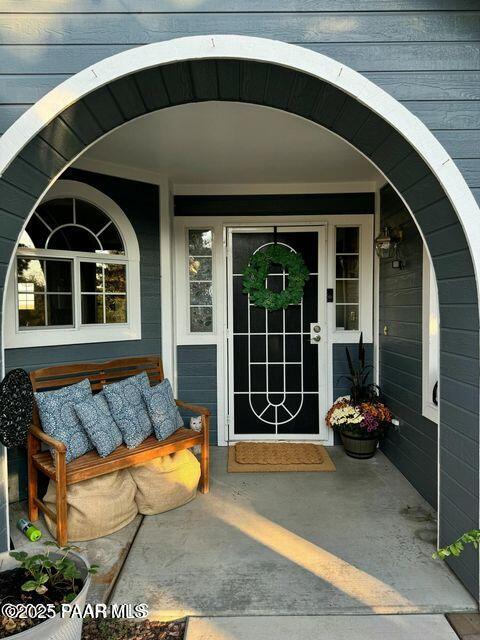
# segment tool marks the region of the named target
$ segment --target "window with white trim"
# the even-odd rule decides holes
[[[106,196],[88,185],[71,181],[59,181],[33,213],[21,235],[11,272],[9,283],[9,311],[7,319],[7,347],[39,346],[132,339],[140,338],[139,257],[135,233],[124,213]]]
[[[422,325],[423,344],[422,353],[423,359],[422,366],[423,370],[422,381],[422,413],[427,418],[438,423],[438,392],[439,370],[439,315],[438,294],[434,270],[426,246],[423,250],[423,288]]]
[[[188,272],[189,294],[189,332],[194,333],[213,333],[214,328],[213,297],[213,229],[188,229]]]
[[[337,331],[358,331],[360,318],[360,228],[356,226],[337,226],[335,232],[335,325]]]

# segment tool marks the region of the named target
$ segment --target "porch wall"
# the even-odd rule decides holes
[[[381,209],[380,226],[402,227],[404,238],[399,249],[406,268],[401,270],[393,269],[390,260],[380,261],[379,310],[380,384],[384,397],[401,423],[398,431],[391,431],[382,446],[384,452],[433,507],[437,508],[437,444],[438,428],[436,424],[422,416],[422,297],[423,241],[409,212],[391,187],[387,185],[381,191]],[[389,335],[383,335],[385,326]]]
[[[96,188],[114,200],[124,212],[130,221],[137,235],[140,251],[142,338],[138,340],[64,346],[9,349],[5,353],[6,371],[18,367],[30,370],[48,366],[86,361],[100,361],[120,357],[155,354],[161,354],[161,336],[160,315],[161,311],[160,292],[159,190],[157,186],[89,172],[70,169],[64,173],[63,178],[84,182]],[[9,501],[14,502],[26,497],[27,484],[25,453],[23,449],[10,450],[8,456],[9,492]]]
[[[480,199],[480,45],[478,35],[480,28],[478,0],[312,0],[308,2],[293,0],[269,0],[259,3],[248,0],[208,0],[198,3],[153,2],[149,0],[79,0],[75,2],[42,0],[3,0],[0,21],[0,134],[42,96],[69,76],[106,57],[142,44],[201,34],[229,33],[269,38],[300,45],[338,60],[360,72],[404,104],[432,130],[456,162],[469,185]]]

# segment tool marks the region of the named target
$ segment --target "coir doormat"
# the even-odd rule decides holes
[[[261,473],[270,472],[305,472],[336,471],[335,466],[325,448],[320,445],[309,443],[275,443],[241,442],[229,447],[228,460],[228,471],[234,473],[257,472]]]

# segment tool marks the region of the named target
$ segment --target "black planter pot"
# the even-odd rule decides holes
[[[379,440],[379,435],[371,435],[367,437],[353,432],[342,432],[340,433],[345,452],[349,456],[358,459],[365,459],[372,458],[375,454]]]

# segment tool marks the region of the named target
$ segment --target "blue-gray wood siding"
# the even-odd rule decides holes
[[[140,271],[141,283],[142,339],[137,340],[88,344],[8,349],[5,353],[5,365],[7,370],[18,367],[31,370],[56,364],[106,360],[118,357],[155,354],[161,354],[160,276],[159,235],[159,193],[158,186],[99,174],[70,169],[62,177],[86,183],[98,189],[114,200],[130,220],[138,239],[140,251]],[[8,459],[9,483],[9,501],[13,502],[26,497],[26,461],[25,451],[21,449],[9,450]]]
[[[457,162],[469,184],[480,198],[480,108],[480,14],[477,0],[363,0],[358,2],[339,0],[263,0],[211,0],[193,5],[170,1],[80,0],[74,3],[64,0],[53,4],[47,0],[3,0],[0,9],[0,131],[4,130],[30,106],[49,90],[74,73],[108,56],[139,45],[185,36],[209,33],[232,33],[272,38],[300,45],[336,59],[360,72],[398,99],[429,126]]]
[[[210,426],[210,440],[211,444],[217,445],[217,345],[201,345],[195,346],[183,345],[177,347],[177,395],[179,399],[195,404],[205,406],[211,411]],[[181,412],[187,427],[192,414],[188,412]]]
[[[26,146],[0,179],[1,225],[0,234],[0,278],[3,286],[5,267],[20,227],[43,187],[86,145],[121,123],[158,108],[198,100],[236,100],[259,103],[292,112],[315,121],[342,136],[369,157],[398,188],[421,227],[431,251],[439,287],[441,323],[441,416],[453,431],[466,433],[478,450],[478,338],[477,287],[467,242],[446,194],[412,146],[380,118],[342,92],[302,74],[271,65],[219,60],[191,62],[142,72],[99,89],[67,109]],[[249,2],[234,7],[231,0],[206,3],[207,11],[175,11],[176,4],[160,11],[151,3],[122,3],[122,11],[95,14],[93,1],[76,2],[76,12],[52,13],[52,4],[33,0],[13,13],[18,3],[4,1],[0,9],[0,46],[17,54],[0,80],[0,100],[5,106],[25,108],[72,72],[42,72],[43,61],[52,50],[61,65],[67,48],[75,47],[74,57],[80,55],[81,47],[121,45],[125,47],[190,34],[209,32],[247,33],[293,42],[312,48],[352,45],[358,54],[352,65],[419,114],[435,132],[449,131],[450,146],[462,140],[476,140],[479,110],[478,26],[480,15],[476,4],[463,0],[405,0],[354,4],[335,1],[312,0],[303,12],[299,2],[284,2],[276,10],[270,0],[270,12]],[[478,461],[471,470],[457,467],[441,438],[441,507],[440,542],[445,543],[461,531],[478,526],[478,501],[468,488],[478,483]],[[466,143],[453,154],[470,187],[479,189],[479,154]],[[473,560],[466,555],[449,561],[471,592],[478,596],[478,577]],[[24,56],[30,71],[14,66]],[[103,8],[116,6],[111,0]],[[456,134],[458,128],[469,133]]]
[[[398,431],[392,429],[382,445],[383,451],[433,507],[437,508],[437,440],[438,428],[436,424],[422,416],[422,290],[423,242],[413,220],[400,199],[389,185],[381,189],[381,227],[402,228],[404,236],[400,250],[404,266],[403,270],[393,269],[390,260],[382,260],[380,264],[379,307],[379,322],[380,384],[385,400],[401,423]]]

